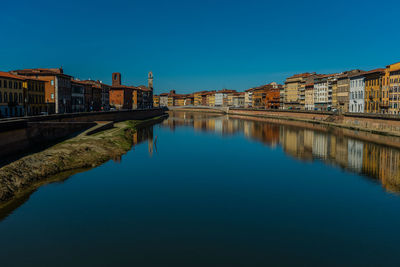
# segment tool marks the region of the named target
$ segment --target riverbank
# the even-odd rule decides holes
[[[92,134],[96,127],[90,129],[75,137],[53,146],[43,151],[29,155],[1,168],[0,169],[0,203],[19,197],[34,190],[44,184],[55,181],[50,177],[75,170],[88,169],[98,166],[112,159],[117,159],[130,150],[133,144],[133,136],[139,127],[143,127],[149,124],[153,124],[164,119],[161,117],[157,117],[152,119],[141,121],[127,121],[115,123],[113,128],[98,133]]]
[[[369,116],[361,114],[349,114],[337,115],[330,112],[300,112],[292,111],[270,110],[235,109],[235,108],[230,109],[226,112],[222,110],[214,109],[210,107],[209,109],[203,108],[194,108],[182,108],[172,109],[172,111],[208,112],[232,115],[237,115],[255,117],[274,119],[286,120],[303,122],[323,125],[327,126],[343,128],[351,130],[364,132],[388,136],[400,137],[400,119],[398,118],[386,116]]]

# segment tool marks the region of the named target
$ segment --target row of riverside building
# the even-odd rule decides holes
[[[226,106],[263,109],[282,109],[301,110],[334,111],[356,113],[395,114],[400,114],[400,62],[382,68],[366,71],[356,69],[333,74],[301,73],[287,78],[284,85],[272,83],[240,92],[225,89],[218,91],[204,91],[191,94],[177,94],[174,90],[154,97],[154,106],[182,106],[186,105],[203,106]]]
[[[269,84],[249,89],[244,92],[238,92],[234,90],[223,89],[218,91],[202,91],[189,94],[176,94],[176,90],[172,90],[168,93],[164,93],[154,96],[154,106],[157,107],[182,106],[205,106],[216,107],[259,108],[278,109],[280,106],[280,93],[282,86],[275,83],[271,83]]]
[[[26,116],[45,114],[57,114],[83,112],[136,109],[147,109],[153,107],[153,75],[151,71],[148,75],[148,86],[129,86],[121,84],[121,73],[112,73],[112,85],[108,85],[98,80],[80,80],[64,73],[63,68],[38,68],[36,69],[28,69],[16,70],[5,72],[0,71],[0,118]]]

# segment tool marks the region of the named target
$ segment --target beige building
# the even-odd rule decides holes
[[[304,109],[305,105],[305,86],[307,78],[311,76],[316,75],[316,73],[303,73],[301,74],[297,74],[290,77],[286,79],[284,87],[284,98],[283,102],[285,109]]]
[[[305,110],[314,110],[314,83],[310,83],[305,85]]]
[[[349,76],[356,74],[361,72],[361,70],[350,70],[352,71],[347,71],[337,76],[337,80],[336,99],[336,109],[337,109],[341,112],[348,112],[349,110],[349,99],[350,85],[350,81]]]

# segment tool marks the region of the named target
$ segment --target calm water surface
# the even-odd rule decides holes
[[[352,265],[367,266],[399,266],[400,218],[400,177],[399,170],[400,150],[364,141],[339,132],[246,119],[207,114],[176,112],[160,124],[141,130],[134,136],[135,146],[121,158],[91,170],[73,175],[64,181],[42,187],[11,209],[0,210],[0,266],[265,266],[269,265],[334,266]]]

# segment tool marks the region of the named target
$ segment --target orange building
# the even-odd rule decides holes
[[[276,85],[278,86],[274,86],[268,90],[267,91],[265,99],[265,107],[268,109],[279,109],[280,107],[280,93],[282,86],[280,85]]]
[[[110,106],[115,108],[119,110],[126,109],[132,109],[133,96],[133,92],[135,88],[136,87],[121,85],[121,74],[119,73],[113,73],[112,76],[112,87],[111,85],[109,96],[110,94]]]
[[[252,101],[252,107],[257,108],[278,109],[279,109],[280,105],[280,91],[282,86],[275,83],[269,83],[271,84],[264,85],[259,87],[253,88]]]

